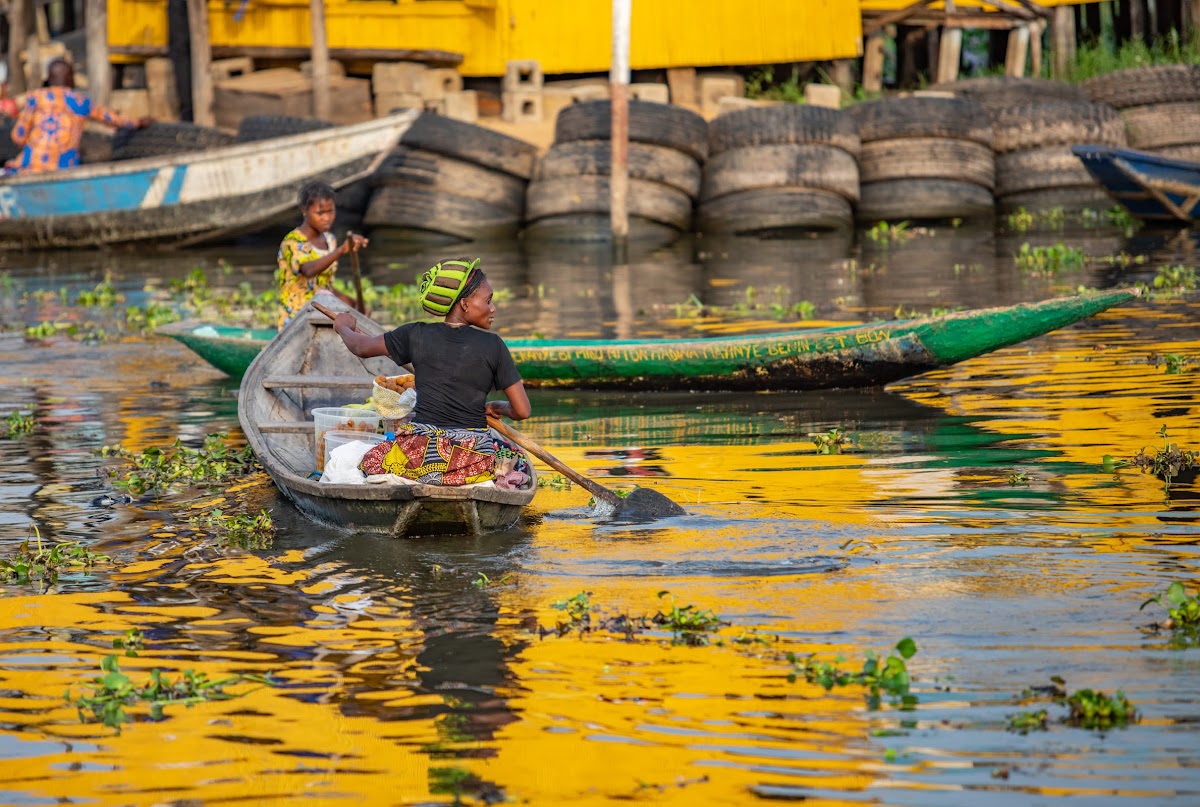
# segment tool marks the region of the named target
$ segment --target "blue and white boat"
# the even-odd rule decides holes
[[[339,188],[373,172],[418,117],[413,109],[367,122],[202,151],[87,166],[56,172],[12,176],[0,180],[0,249],[43,248],[72,248],[167,239],[180,246],[252,230],[295,207],[299,186],[317,178]]]
[[[1200,219],[1200,163],[1121,148],[1091,145],[1079,145],[1072,148],[1073,152],[1113,199],[1135,217],[1142,220],[1190,223]]]

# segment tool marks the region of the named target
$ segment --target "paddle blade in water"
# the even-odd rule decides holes
[[[685,510],[679,505],[659,492],[648,488],[637,487],[628,496],[618,501],[617,506],[616,517],[623,520],[646,521],[685,514]]]

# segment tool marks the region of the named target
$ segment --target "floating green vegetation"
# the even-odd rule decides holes
[[[871,241],[882,246],[886,246],[893,243],[911,240],[917,233],[910,229],[911,224],[908,220],[892,224],[886,221],[880,221],[866,231],[866,235]]]
[[[537,478],[537,488],[548,488],[556,490],[569,490],[573,484],[571,480],[560,474],[556,473],[549,476],[542,475]]]
[[[670,607],[667,611],[659,611],[651,619],[654,624],[669,628],[678,637],[682,637],[689,644],[704,643],[698,639],[699,634],[717,630],[725,623],[711,610],[703,611],[692,605],[678,606],[673,595],[667,590],[657,592],[658,599],[668,598]]]
[[[1023,712],[1009,716],[1007,730],[1024,735],[1032,731],[1042,731],[1048,729],[1048,712],[1044,709]]]
[[[657,593],[659,601],[668,597],[670,606],[667,610],[660,609],[652,616],[632,617],[624,612],[605,617],[591,599],[591,592],[581,591],[569,599],[556,601],[551,607],[564,613],[565,618],[558,619],[552,629],[538,625],[538,634],[564,636],[574,632],[580,636],[593,631],[604,631],[623,635],[630,642],[636,636],[654,628],[668,628],[672,633],[672,643],[699,646],[708,645],[708,635],[727,624],[710,610],[702,610],[692,605],[679,606],[669,591],[664,590]]]
[[[29,339],[44,339],[59,336],[65,336],[76,341],[96,343],[106,342],[114,335],[93,321],[76,322],[42,321],[33,326],[26,327],[25,336]]]
[[[247,693],[234,694],[226,691],[226,687],[239,683],[254,682],[271,686],[275,683],[269,676],[235,675],[218,680],[210,680],[206,674],[185,670],[179,680],[172,681],[156,668],[151,671],[149,680],[139,687],[119,669],[118,655],[105,656],[101,666],[103,674],[91,679],[92,693],[72,699],[69,688],[64,695],[65,700],[77,708],[81,723],[99,722],[121,733],[121,725],[132,721],[126,711],[127,707],[142,704],[148,706],[149,720],[164,720],[164,707],[179,703],[188,707],[208,701],[233,699]]]
[[[1012,469],[1007,472],[1006,479],[1009,485],[1014,487],[1018,485],[1028,485],[1031,480],[1030,474],[1025,471],[1017,469]]]
[[[1142,226],[1142,222],[1134,217],[1125,209],[1118,204],[1106,210],[1098,211],[1086,208],[1080,212],[1080,221],[1084,227],[1113,227],[1121,229],[1127,236],[1131,235]]]
[[[507,585],[513,580],[513,576],[510,572],[505,574],[498,580],[492,580],[485,572],[478,572],[477,577],[471,584],[477,588],[485,589]]]
[[[1122,727],[1138,720],[1138,714],[1120,690],[1111,696],[1099,691],[1088,689],[1082,689],[1070,695],[1065,701],[1070,711],[1065,720],[1068,724],[1091,730],[1105,730],[1117,727]]]
[[[145,306],[130,306],[126,308],[125,317],[127,327],[136,332],[147,332],[169,323],[179,321],[181,318],[178,312],[172,307],[151,301]]]
[[[818,661],[814,653],[802,658],[788,652],[786,658],[793,666],[793,671],[788,676],[790,682],[802,677],[807,682],[820,685],[828,691],[835,687],[854,685],[866,688],[869,708],[878,708],[881,694],[887,694],[903,708],[913,708],[917,699],[910,694],[911,679],[906,662],[917,653],[917,645],[912,638],[906,637],[898,642],[886,658],[881,660],[874,652],[868,652],[859,672],[847,671],[835,665],[844,661],[839,656],[834,663]]]
[[[31,433],[36,429],[37,422],[32,414],[24,414],[19,411],[15,410],[5,418],[4,423],[6,428],[5,435],[8,439],[16,439]]]
[[[1133,265],[1141,265],[1147,262],[1147,257],[1143,255],[1134,256],[1122,251],[1114,255],[1107,256],[1102,260],[1109,265],[1120,268],[1127,268]]]
[[[1197,290],[1198,281],[1197,272],[1194,267],[1182,265],[1159,267],[1152,282],[1151,289],[1158,292],[1181,294]]]
[[[1174,635],[1174,644],[1185,646],[1200,642],[1200,596],[1188,596],[1182,583],[1174,581],[1164,593],[1146,600],[1138,609],[1141,610],[1151,603],[1156,603],[1167,610],[1168,616],[1160,623],[1155,623],[1148,627],[1151,632],[1171,631]]]
[[[760,301],[760,292],[755,286],[747,286],[741,299],[726,307],[705,304],[693,292],[684,302],[671,305],[668,310],[673,311],[675,317],[681,319],[714,318],[740,318],[770,316],[778,320],[791,319],[807,320],[812,318],[816,311],[815,305],[806,300],[791,302],[789,289],[781,285],[777,285],[767,293],[770,297]]]
[[[821,455],[840,454],[851,444],[851,440],[840,427],[834,427],[824,433],[812,433],[808,434],[815,447],[816,453]]]
[[[1062,229],[1066,221],[1066,214],[1063,208],[1059,207],[1046,210],[1032,211],[1020,207],[1008,214],[1005,219],[1005,224],[1008,230],[1020,233],[1024,233],[1035,228]]]
[[[566,617],[566,623],[560,620],[557,625],[557,630],[560,635],[573,631],[583,632],[591,628],[591,613],[593,609],[590,598],[592,592],[582,591],[567,600],[559,600],[552,604],[552,608],[563,611]]]
[[[54,584],[64,571],[90,568],[97,564],[110,562],[111,557],[95,552],[78,542],[71,541],[56,543],[49,547],[43,546],[39,528],[34,524],[36,545],[31,547],[29,538],[19,545],[16,555],[10,558],[0,558],[0,580],[22,584],[35,583],[42,587]]]
[[[1085,257],[1082,248],[1068,247],[1062,241],[1053,245],[1033,247],[1025,241],[1013,259],[1018,269],[1035,275],[1046,276],[1053,276],[1064,270],[1079,268],[1084,265]]]
[[[124,301],[124,297],[117,293],[111,282],[111,275],[106,273],[104,280],[91,290],[86,290],[79,293],[74,300],[75,305],[87,307],[111,308]]]
[[[1182,374],[1190,371],[1189,365],[1198,363],[1198,359],[1181,354],[1176,354],[1172,353],[1163,355],[1160,362],[1160,357],[1154,355],[1154,362],[1156,366],[1160,363],[1164,365],[1164,370],[1165,374]]]
[[[229,445],[225,433],[207,435],[200,449],[188,448],[179,439],[166,448],[150,447],[134,455],[120,447],[104,447],[100,450],[101,456],[122,458],[131,462],[133,467],[112,484],[136,495],[157,494],[193,485],[215,485],[262,470],[249,447],[235,448]]]
[[[211,531],[219,544],[247,549],[267,549],[272,546],[275,533],[275,526],[269,512],[261,509],[257,514],[245,513],[227,513],[219,509],[214,509],[210,513],[192,518],[189,522],[196,528]]]
[[[1168,485],[1184,471],[1200,467],[1200,456],[1197,452],[1183,449],[1171,441],[1165,423],[1157,433],[1163,440],[1163,446],[1144,447],[1128,461],[1129,465],[1139,468],[1143,473],[1150,473],[1164,480]]]
[[[137,657],[138,651],[144,649],[144,634],[139,628],[131,628],[126,631],[123,637],[115,637],[112,642],[113,649],[124,649],[126,657]]]

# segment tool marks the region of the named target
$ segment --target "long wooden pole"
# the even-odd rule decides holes
[[[193,123],[203,126],[213,126],[215,122],[213,106],[213,90],[211,72],[211,49],[208,24],[208,0],[187,0],[189,28],[191,64]]]
[[[8,13],[9,33],[9,46],[7,62],[8,70],[8,90],[10,97],[22,93],[27,89],[21,56],[26,47],[29,19],[25,13],[31,9],[26,0],[10,0]]]
[[[330,74],[324,0],[310,0],[311,36],[311,76],[313,96],[313,114],[317,119],[328,120],[331,116],[331,104],[329,78]]]
[[[612,55],[610,71],[611,118],[611,133],[610,220],[613,244],[613,256],[616,263],[626,262],[629,227],[628,213],[628,87],[630,78],[629,51],[631,12],[631,0],[612,0]]]
[[[106,107],[109,102],[112,82],[107,37],[107,0],[88,0],[85,8],[87,73],[88,81],[88,94],[93,103]]]

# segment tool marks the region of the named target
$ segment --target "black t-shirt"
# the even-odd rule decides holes
[[[399,365],[412,364],[416,380],[417,401],[412,420],[440,428],[486,428],[486,399],[491,390],[503,390],[522,379],[504,341],[492,332],[465,325],[454,327],[441,323],[416,322],[403,325],[385,334],[384,339],[390,358]]]

